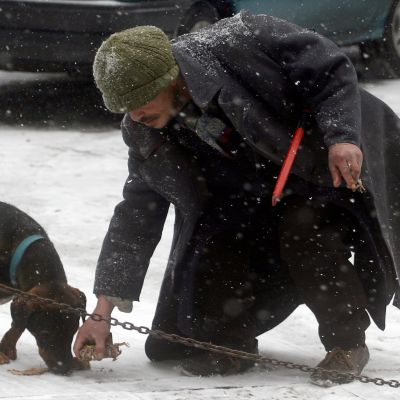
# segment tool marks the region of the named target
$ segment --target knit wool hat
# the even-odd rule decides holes
[[[96,84],[102,93],[104,102],[107,108],[114,113],[123,113],[132,111],[146,104],[152,100],[178,76],[179,68],[174,58],[169,40],[165,33],[155,26],[140,26],[113,34],[101,45],[96,54],[93,66],[93,73]]]

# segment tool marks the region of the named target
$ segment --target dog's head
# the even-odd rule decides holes
[[[71,347],[73,338],[79,326],[80,314],[68,311],[64,311],[57,306],[39,303],[34,300],[28,300],[21,298],[17,298],[12,302],[11,311],[14,324],[22,328],[26,328],[35,338],[39,349],[39,353],[50,370],[57,374],[67,374],[74,369],[83,369],[88,367],[72,356]],[[27,293],[36,295],[41,297],[53,299],[57,302],[67,304],[75,308],[85,309],[86,303],[86,297],[81,291],[66,284],[47,283],[33,288]]]

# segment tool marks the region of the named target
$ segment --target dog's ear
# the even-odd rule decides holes
[[[79,308],[85,309],[86,307],[86,298],[85,294],[78,289],[67,285],[65,288],[65,294],[66,299],[65,299],[67,303],[74,307]]]
[[[16,297],[12,302],[10,307],[11,311],[11,315],[13,320],[13,324],[21,329],[25,329],[27,325],[27,322],[32,313],[41,309],[43,307],[39,303],[33,300],[28,300],[22,297]]]
[[[27,326],[27,322],[32,313],[37,312],[41,310],[58,310],[58,306],[42,302],[38,299],[28,299],[21,297],[16,297],[11,304],[11,313],[14,323],[23,329]],[[38,285],[32,288],[25,293],[42,298],[49,298],[57,301],[57,298],[55,298],[55,294],[61,292],[61,288],[55,287],[53,285],[45,283],[47,284]]]

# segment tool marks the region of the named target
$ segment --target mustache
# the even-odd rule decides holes
[[[158,119],[159,119],[160,115],[156,114],[151,115],[145,116],[144,116],[140,118],[138,122],[144,124],[152,122]]]

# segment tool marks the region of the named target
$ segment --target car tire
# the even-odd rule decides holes
[[[193,32],[210,25],[214,23],[220,19],[217,9],[213,7],[208,1],[203,1],[198,3],[189,10],[183,18],[181,22],[177,31],[177,35]]]
[[[377,41],[366,42],[361,44],[361,53],[363,61],[363,67],[361,75],[370,78],[400,78],[400,0],[395,0],[392,4],[385,26],[383,38]]]
[[[384,60],[387,65],[388,71],[392,76],[400,77],[400,0],[393,1],[393,3],[385,28],[384,38],[382,42],[382,52],[381,54]]]

